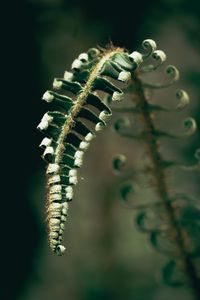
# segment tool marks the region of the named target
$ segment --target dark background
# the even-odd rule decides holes
[[[191,299],[188,290],[168,288],[159,283],[159,271],[163,261],[162,256],[158,256],[149,246],[146,237],[137,232],[133,225],[133,211],[124,209],[119,203],[117,188],[121,180],[112,174],[111,165],[112,156],[119,152],[132,153],[130,143],[120,140],[110,127],[107,132],[100,135],[88,153],[81,175],[83,179],[77,189],[65,234],[65,242],[69,246],[65,256],[61,258],[54,257],[48,248],[45,225],[45,189],[44,166],[38,146],[42,137],[36,129],[42,114],[49,108],[39,100],[44,91],[51,88],[52,78],[62,76],[64,70],[69,69],[72,61],[80,53],[96,45],[104,46],[111,40],[116,45],[125,47],[131,50],[140,49],[141,41],[147,38],[156,39],[159,47],[167,52],[169,63],[176,64],[181,71],[181,83],[191,94],[192,102],[189,113],[196,117],[198,124],[200,117],[199,111],[200,55],[200,2],[183,0],[121,1],[97,1],[32,0],[11,2],[2,7],[2,47],[3,53],[1,57],[2,74],[1,147],[3,151],[1,163],[2,169],[2,186],[1,209],[2,230],[1,243],[1,262],[2,274],[0,294],[1,299],[40,300],[69,299],[73,300],[124,299],[140,300],[145,299]],[[194,150],[199,144],[198,133],[181,151],[183,157],[191,161]],[[140,152],[140,148],[135,146],[135,155]]]

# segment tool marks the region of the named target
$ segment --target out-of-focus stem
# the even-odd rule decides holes
[[[188,253],[186,245],[186,237],[185,232],[180,223],[178,222],[175,210],[173,207],[168,190],[166,178],[165,170],[162,166],[163,161],[162,156],[159,151],[158,141],[155,132],[156,132],[152,118],[151,114],[148,109],[148,103],[144,93],[144,91],[140,80],[136,75],[133,80],[134,80],[134,85],[139,99],[137,105],[139,105],[141,109],[141,114],[144,130],[147,134],[144,137],[145,144],[152,164],[152,169],[151,173],[154,179],[155,183],[156,192],[159,198],[162,202],[166,212],[170,228],[170,234],[174,244],[174,253],[177,259],[182,265],[187,277],[194,292],[196,299],[200,300],[200,280],[198,276],[196,268]]]

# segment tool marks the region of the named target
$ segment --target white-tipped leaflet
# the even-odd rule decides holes
[[[42,99],[43,100],[49,103],[53,101],[54,97],[49,91],[47,91],[43,94]]]
[[[39,146],[41,148],[45,148],[51,145],[52,141],[52,139],[45,137],[41,142]]]
[[[72,64],[71,68],[73,69],[71,70],[80,70],[83,65],[83,62],[81,60],[77,59],[75,59]]]
[[[62,85],[62,81],[60,81],[56,79],[54,79],[53,84],[53,88],[59,90],[57,89],[61,89]]]
[[[64,79],[68,81],[72,81],[73,79],[73,73],[71,72],[65,71],[64,74]]]
[[[47,173],[48,174],[57,173],[59,171],[60,167],[58,164],[54,163],[50,163],[47,168],[46,174]]]

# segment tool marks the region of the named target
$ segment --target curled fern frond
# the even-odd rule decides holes
[[[183,122],[183,126],[186,131],[182,134],[172,134],[161,130],[155,127],[154,122],[155,113],[164,112],[180,111],[186,107],[189,103],[189,96],[184,90],[180,89],[176,92],[176,97],[179,101],[174,108],[167,108],[149,101],[149,90],[152,97],[152,91],[155,90],[169,87],[179,79],[179,72],[174,66],[170,65],[166,67],[165,72],[170,81],[163,83],[152,83],[144,81],[142,77],[144,73],[149,73],[157,70],[166,61],[166,56],[164,52],[154,48],[152,52],[144,58],[141,54],[137,52],[137,57],[142,59],[145,64],[138,65],[137,72],[133,72],[131,85],[128,90],[134,106],[130,107],[124,107],[115,110],[122,113],[128,112],[141,117],[143,130],[138,134],[132,132],[130,123],[128,117],[121,117],[115,122],[114,127],[117,133],[126,138],[135,139],[139,142],[142,141],[145,145],[150,162],[150,165],[144,167],[145,172],[152,177],[153,183],[153,189],[156,194],[156,201],[152,202],[140,203],[138,200],[132,207],[140,210],[135,221],[140,230],[149,234],[149,239],[151,244],[157,251],[161,252],[170,257],[169,261],[163,270],[163,278],[164,282],[172,285],[177,285],[188,282],[192,286],[197,299],[200,297],[200,280],[197,267],[194,258],[200,255],[200,249],[197,237],[200,229],[197,218],[192,220],[187,217],[188,211],[192,211],[192,215],[199,215],[199,209],[194,207],[188,195],[179,195],[173,196],[168,186],[167,179],[166,168],[173,167],[177,167],[185,171],[189,171],[200,170],[199,165],[199,150],[197,150],[195,156],[197,160],[196,164],[189,166],[176,162],[168,161],[164,159],[160,150],[159,146],[161,138],[181,139],[189,137],[194,134],[197,128],[195,120],[188,116]],[[134,196],[129,177],[127,185],[126,182],[121,189],[121,196],[126,202],[130,195]],[[155,64],[148,64],[149,57],[154,60]],[[138,171],[135,170],[134,175]]]
[[[68,202],[72,200],[73,196],[73,186],[77,184],[77,168],[82,166],[85,151],[96,136],[95,132],[102,130],[105,126],[112,113],[109,107],[103,102],[98,93],[100,91],[110,95],[112,101],[121,101],[123,97],[123,91],[113,83],[109,78],[126,83],[131,79],[131,74],[142,61],[142,56],[134,52],[130,54],[121,48],[113,48],[106,50],[100,50],[92,48],[86,53],[82,53],[74,61],[71,66],[72,72],[65,71],[63,78],[58,78],[54,79],[53,86],[54,90],[61,90],[72,93],[71,97],[52,91],[45,92],[42,99],[48,103],[52,103],[57,107],[58,111],[50,111],[45,114],[38,126],[39,130],[44,131],[47,137],[43,139],[40,145],[44,150],[43,157],[48,164],[46,173],[48,177],[47,179],[48,191],[47,209],[49,233],[49,244],[54,253],[58,255],[62,255],[66,248],[61,244],[64,227],[68,212]],[[151,52],[151,43],[146,42],[144,48]]]

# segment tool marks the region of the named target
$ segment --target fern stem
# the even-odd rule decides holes
[[[187,250],[186,243],[187,238],[186,233],[177,219],[176,213],[173,206],[168,190],[165,171],[162,167],[162,156],[159,151],[158,141],[155,133],[156,131],[152,118],[151,114],[148,109],[148,103],[143,90],[142,84],[139,78],[135,75],[133,79],[137,94],[138,94],[139,104],[141,108],[141,115],[144,126],[144,131],[149,134],[144,135],[144,139],[147,149],[152,165],[152,169],[151,173],[155,181],[156,192],[163,204],[164,209],[165,209],[170,227],[171,237],[173,241],[175,248],[174,253],[177,258],[177,261],[180,262],[184,270],[192,288],[196,299],[200,300],[200,280],[198,276],[196,268]]]

